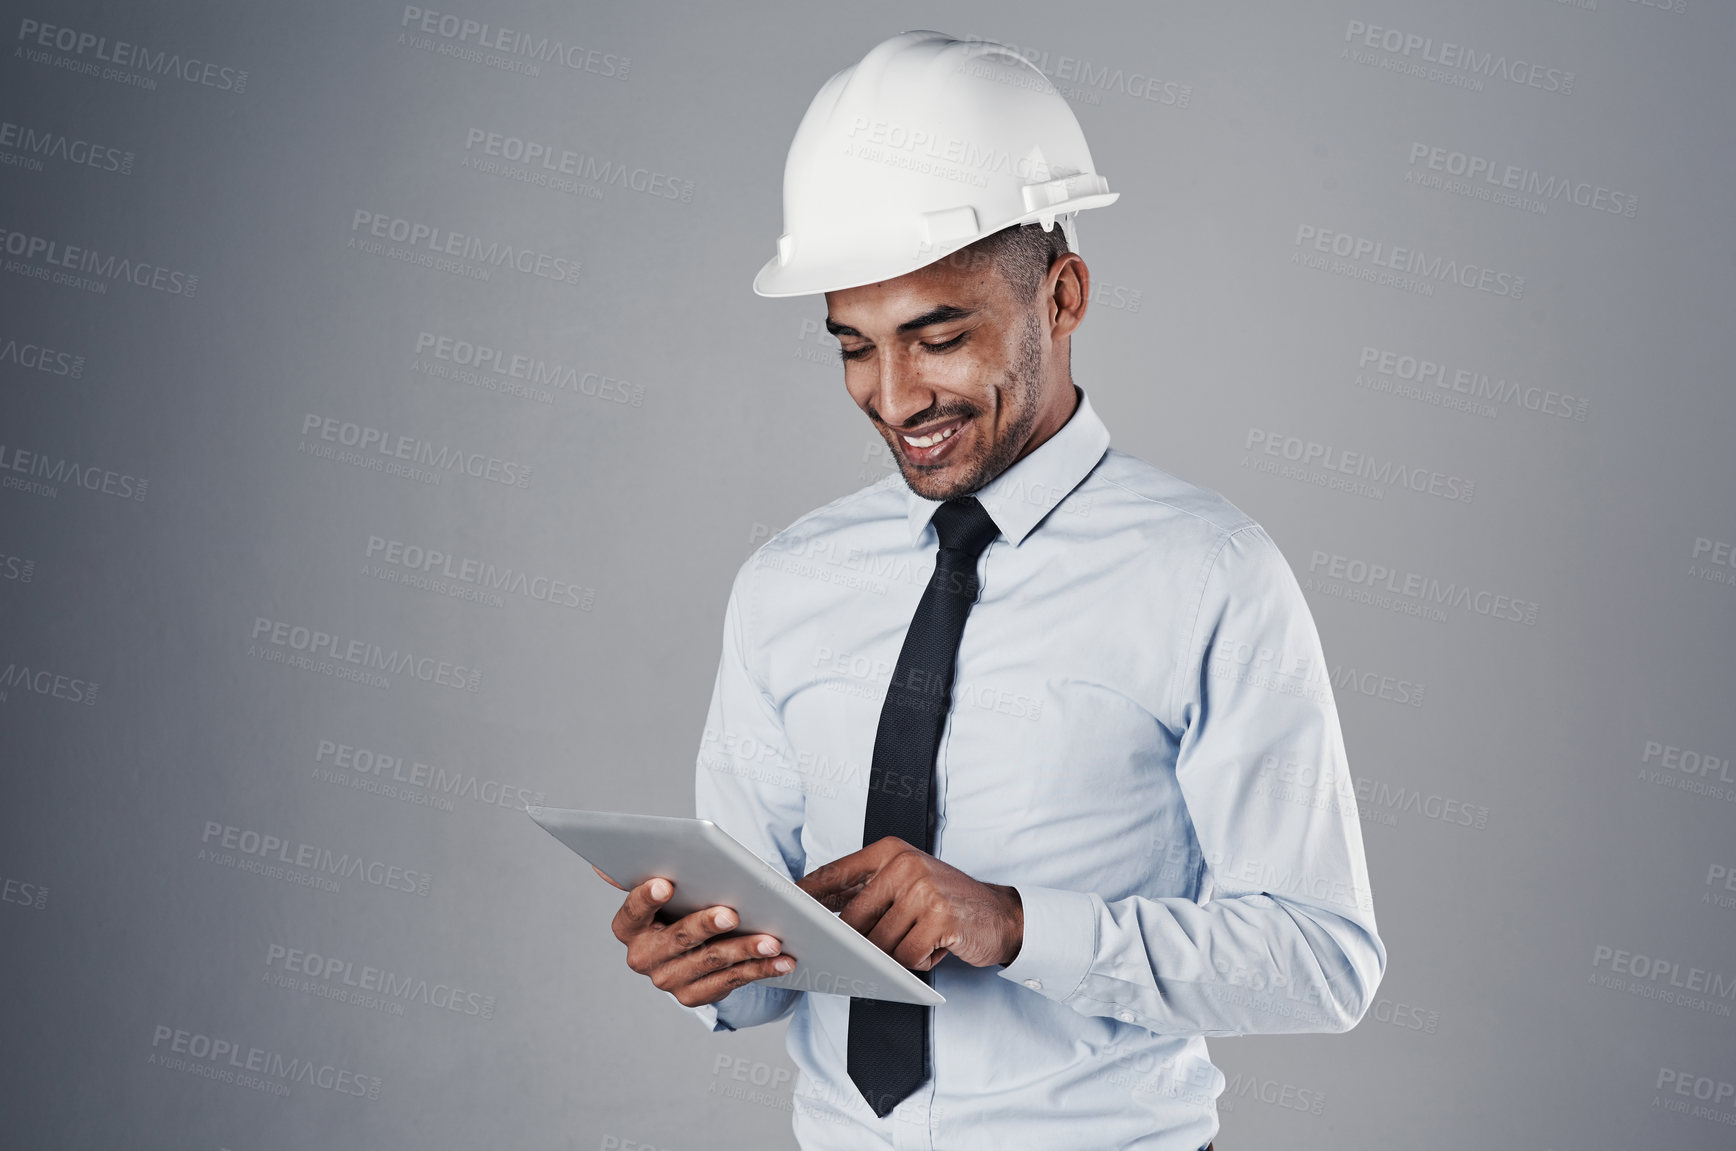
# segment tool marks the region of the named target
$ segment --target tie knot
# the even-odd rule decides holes
[[[941,548],[962,551],[974,559],[979,556],[999,533],[999,529],[990,515],[974,497],[968,496],[943,502],[933,513],[932,522],[939,538]]]

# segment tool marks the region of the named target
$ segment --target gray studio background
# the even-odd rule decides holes
[[[1709,0],[799,5],[4,3],[0,31],[0,1005],[7,1146],[169,1149],[793,1147],[783,1026],[711,1037],[626,966],[607,925],[617,896],[519,811],[529,801],[686,815],[730,578],[756,545],[806,511],[885,474],[891,462],[844,392],[819,298],[763,301],[748,286],[780,232],[782,161],[816,87],[893,31],[925,27],[1019,44],[1065,89],[1120,203],[1079,219],[1095,292],[1073,367],[1121,448],[1224,493],[1269,528],[1305,586],[1335,679],[1389,967],[1371,1014],[1349,1035],[1212,1041],[1228,1077],[1219,1147],[1729,1147],[1736,1118],[1736,677],[1733,116],[1736,13]],[[1379,473],[1346,484],[1347,451]]]

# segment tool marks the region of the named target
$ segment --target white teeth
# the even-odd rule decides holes
[[[926,448],[934,445],[948,438],[957,431],[958,425],[928,436],[914,438],[909,436],[902,436],[909,445],[919,448]]]

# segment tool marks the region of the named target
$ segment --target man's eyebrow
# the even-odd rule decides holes
[[[963,308],[953,305],[941,305],[899,325],[896,331],[901,335],[937,324],[945,323],[975,315],[976,309]],[[853,327],[837,323],[829,315],[825,320],[825,326],[828,332],[836,337],[846,335],[861,337],[861,333]]]

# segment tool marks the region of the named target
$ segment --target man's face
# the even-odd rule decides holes
[[[847,391],[887,442],[908,486],[924,498],[944,500],[977,491],[1067,421],[1073,409],[1073,389],[1063,362],[1055,372],[1056,337],[1071,331],[1077,320],[1055,327],[1050,314],[1059,261],[1033,298],[1022,300],[989,259],[970,249],[895,279],[827,293],[829,330],[840,339]]]

